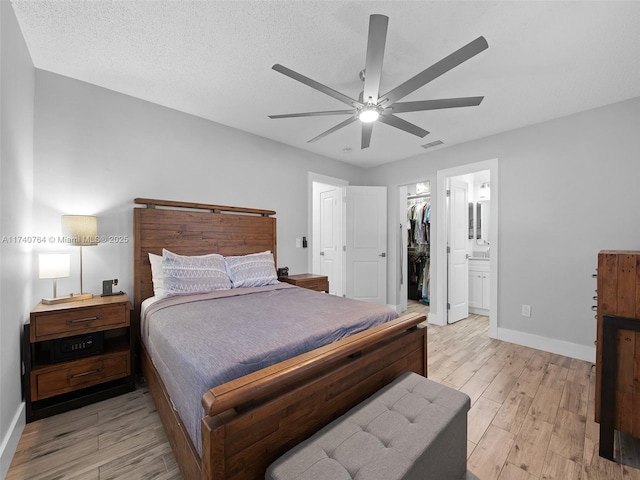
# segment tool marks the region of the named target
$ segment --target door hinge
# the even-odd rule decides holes
[[[450,190],[448,190],[450,189],[446,190],[446,196],[449,197],[450,197]]]
[[[451,253],[450,246],[447,246],[446,253]]]
[[[447,310],[450,310],[451,308],[450,303],[447,303]]]
[[[343,245],[343,252],[346,252],[347,250],[347,249],[346,245]]]

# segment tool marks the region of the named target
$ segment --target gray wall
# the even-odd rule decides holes
[[[129,243],[107,243],[84,248],[84,290],[99,294],[103,279],[118,278],[120,289],[132,294],[133,263],[132,218],[133,198],[144,197],[271,209],[277,211],[278,265],[289,265],[291,272],[307,272],[307,249],[295,248],[295,237],[308,236],[308,172],[341,178],[357,184],[364,176],[364,170],[234,129],[99,87],[41,70],[36,70],[34,221],[39,234],[47,237],[60,235],[60,214],[97,214],[99,235],[128,235]],[[71,247],[60,245],[45,245],[41,249],[72,251],[72,277],[58,281],[59,295],[79,290],[78,265],[79,254]],[[51,281],[35,282],[34,299],[51,294]]]
[[[32,249],[30,243],[11,243],[11,236],[30,235],[33,191],[33,131],[34,77],[33,65],[9,2],[1,1],[0,6],[0,220],[0,234],[3,238],[0,249],[0,479],[5,476],[24,424],[20,371],[20,333],[31,307],[31,267]]]
[[[595,337],[594,313],[590,309],[596,281],[590,277],[596,268],[598,251],[602,249],[640,249],[640,174],[638,122],[640,118],[640,97],[627,101],[428,153],[406,160],[368,170],[369,182],[389,186],[389,231],[395,233],[398,223],[398,186],[429,178],[435,181],[436,171],[455,166],[499,158],[499,269],[498,329],[508,334],[518,331],[522,338],[557,340],[592,348]],[[395,286],[389,284],[388,303],[399,304]],[[521,304],[532,305],[532,318],[521,317]],[[397,237],[389,235],[390,252],[397,251]],[[389,272],[397,271],[397,255],[389,259]],[[436,221],[434,234],[441,225]],[[438,193],[433,191],[432,203]]]

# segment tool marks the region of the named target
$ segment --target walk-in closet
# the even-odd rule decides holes
[[[431,197],[429,183],[420,183],[408,186],[407,205],[407,294],[408,299],[422,302],[426,304],[430,304],[430,234]]]

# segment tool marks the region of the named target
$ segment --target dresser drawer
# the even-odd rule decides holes
[[[123,304],[63,311],[38,315],[32,318],[31,342],[46,340],[121,327],[129,326],[129,316]]]
[[[129,351],[124,351],[111,354],[88,358],[56,365],[32,370],[31,375],[31,400],[35,401],[65,393],[130,375]]]

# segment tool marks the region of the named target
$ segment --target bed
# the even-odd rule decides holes
[[[320,346],[308,347],[300,353],[278,353],[274,363],[258,365],[257,370],[226,373],[204,390],[189,379],[194,389],[176,385],[170,374],[179,368],[162,365],[170,356],[143,339],[153,328],[142,321],[140,357],[141,367],[184,479],[262,479],[267,466],[283,453],[403,373],[411,370],[426,377],[426,328],[418,325],[426,319],[423,315],[407,315],[395,319],[361,323],[352,331],[324,341]],[[161,255],[165,248],[180,255],[201,255],[217,253],[226,257],[247,255],[266,251],[277,252],[275,211],[136,198],[134,212],[134,306],[138,319],[145,300],[145,317],[154,307],[147,307],[154,294],[149,253]],[[248,320],[244,330],[239,326],[237,339],[251,341],[252,327],[269,317],[267,303],[260,295],[277,297],[274,303],[289,302],[286,311],[292,312],[288,329],[292,329],[314,312],[321,316],[326,302],[345,302],[344,309],[351,307],[348,300],[306,290],[286,284],[275,284],[267,287],[249,288],[242,292],[222,292],[222,299],[200,295],[196,303],[200,305],[229,302],[234,308],[254,308],[239,315]],[[186,403],[196,410],[201,407],[197,431],[194,435],[194,420],[179,407],[175,407],[179,391],[185,391]],[[193,378],[214,370],[218,362],[210,360],[191,360],[191,367],[202,373],[192,374]],[[177,305],[157,307],[153,319],[173,309],[186,308],[176,301]],[[214,345],[218,330],[198,335]],[[305,310],[295,305],[306,305],[309,300],[323,302]],[[164,338],[176,337],[177,328],[174,324]],[[173,350],[185,350],[185,346],[175,345]],[[181,319],[189,315],[182,311],[177,316]],[[190,377],[188,372],[173,377]],[[309,328],[300,324],[300,332]],[[312,323],[323,324],[317,317]]]

